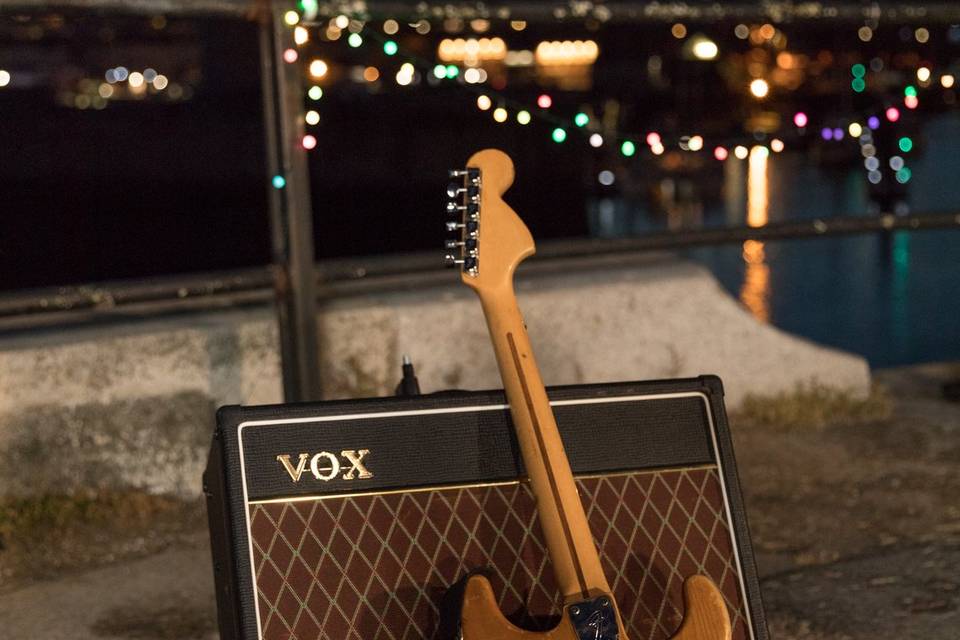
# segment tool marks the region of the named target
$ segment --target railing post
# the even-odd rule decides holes
[[[266,0],[261,17],[259,39],[266,142],[272,248],[272,264],[281,356],[284,398],[286,402],[314,400],[321,396],[317,326],[316,277],[310,188],[306,152],[300,143],[304,133],[302,114],[302,83],[299,65],[283,63],[283,51],[294,46],[290,29],[283,23],[283,14],[290,4],[277,0]]]

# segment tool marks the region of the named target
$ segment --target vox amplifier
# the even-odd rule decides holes
[[[423,396],[256,407],[228,406],[220,410],[205,477],[221,637],[225,640],[427,640],[437,636],[440,603],[447,588],[471,570],[486,569],[507,616],[518,625],[542,630],[556,623],[560,605],[502,391],[492,392],[448,392]],[[547,389],[606,574],[632,640],[666,640],[674,633],[683,613],[682,579],[697,572],[707,575],[719,586],[729,608],[735,640],[768,640],[719,379],[712,377],[680,380],[558,387]]]

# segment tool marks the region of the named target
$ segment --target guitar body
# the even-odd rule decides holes
[[[514,291],[513,276],[518,264],[536,251],[529,230],[501,197],[514,180],[514,166],[507,154],[489,148],[472,155],[465,170],[452,171],[447,211],[458,219],[447,222],[447,229],[458,236],[447,242],[447,248],[460,253],[447,255],[448,264],[461,266],[461,280],[478,294],[485,316],[524,463],[537,504],[537,515],[552,567],[564,602],[561,622],[552,631],[536,632],[521,629],[508,622],[498,607],[490,583],[480,575],[470,575],[449,595],[459,602],[457,621],[445,625],[451,640],[627,640],[620,614],[606,579],[536,362]],[[685,616],[674,638],[678,640],[729,640],[732,632],[727,610],[718,588],[705,576],[692,576],[684,582]]]
[[[587,626],[595,632],[585,637],[578,635],[568,606],[564,607],[563,616],[559,624],[551,630],[540,632],[525,630],[511,623],[501,612],[489,580],[481,574],[474,573],[467,576],[447,594],[444,613],[447,618],[440,622],[441,633],[440,640],[472,639],[497,640],[588,640],[600,640],[605,637],[596,626]],[[702,576],[692,576],[684,582],[685,617],[682,624],[673,637],[674,640],[697,640],[705,638],[729,638],[731,634],[730,622],[721,595],[711,580]]]

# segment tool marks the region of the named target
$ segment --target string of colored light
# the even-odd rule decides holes
[[[498,105],[492,112],[493,119],[500,124],[509,120],[508,107],[515,112],[517,122],[522,125],[528,125],[534,117],[553,126],[550,136],[558,144],[567,141],[569,129],[582,132],[592,147],[597,148],[608,142],[591,124],[589,115],[581,111],[572,118],[564,118],[549,111],[553,102],[548,93],[541,94],[537,100],[538,110],[503,93],[492,89],[485,89],[474,84],[464,84],[462,88],[477,95],[477,107],[484,111],[492,109],[495,98]],[[387,38],[365,24],[347,38],[348,45],[355,48],[362,46],[365,36],[380,43],[386,55],[405,60],[397,75],[397,83],[403,85],[410,84],[417,68],[424,74],[432,72],[437,79],[454,79],[460,76],[460,69],[457,65],[432,62],[401,48],[393,39]],[[727,160],[731,151],[737,159],[746,159],[750,147],[761,146],[776,153],[784,150],[786,145],[781,138],[772,138],[767,145],[764,139],[744,135],[713,142],[713,156],[720,161]],[[874,111],[860,113],[860,117],[842,119],[844,127],[825,127],[820,131],[824,140],[842,140],[846,128],[853,138],[862,138],[863,128],[858,120],[865,120],[869,132],[880,127],[880,120]],[[636,140],[643,136],[615,131],[609,137],[624,157],[633,157],[637,151]],[[702,135],[674,136],[672,142],[683,151],[698,152],[706,148]],[[851,88],[859,94],[866,89],[866,68],[858,62],[852,68]],[[653,132],[644,136],[649,150],[656,156],[665,152],[666,146],[660,134]],[[809,125],[809,118],[802,110],[794,115],[793,121],[797,128],[793,133],[798,138],[805,134]],[[905,88],[904,106],[909,109],[917,108],[919,101],[916,88],[911,85]],[[900,110],[890,105],[883,113],[890,123],[900,120]],[[293,12],[286,21],[288,25],[297,29],[305,29],[299,22],[299,15]],[[314,85],[308,91],[308,97],[316,101],[324,94],[321,87]],[[931,72],[928,67],[921,67],[917,73],[922,83],[929,79]],[[954,77],[950,74],[942,74],[941,83],[946,89],[953,85]],[[909,173],[900,172],[892,166],[901,182],[909,181]],[[311,149],[316,146],[316,139],[311,135],[304,139]],[[294,37],[298,45],[307,42],[307,37]],[[853,135],[854,128],[860,128],[861,134]],[[319,122],[318,116],[313,123],[308,118],[308,125]],[[291,63],[297,61],[297,56],[291,55]],[[463,73],[469,73],[475,67],[468,67]],[[325,73],[326,62],[314,61],[323,65]],[[350,23],[347,17],[345,21],[344,28]],[[321,77],[324,73],[312,73]]]

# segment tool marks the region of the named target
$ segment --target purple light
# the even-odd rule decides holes
[[[833,137],[833,130],[825,126],[821,131],[821,135],[824,140],[831,140]]]
[[[842,128],[835,128],[833,131],[833,136],[835,140],[842,140],[844,136],[844,132]]]
[[[867,122],[869,129],[874,130],[878,129],[880,125],[880,119],[876,116],[870,116]]]

